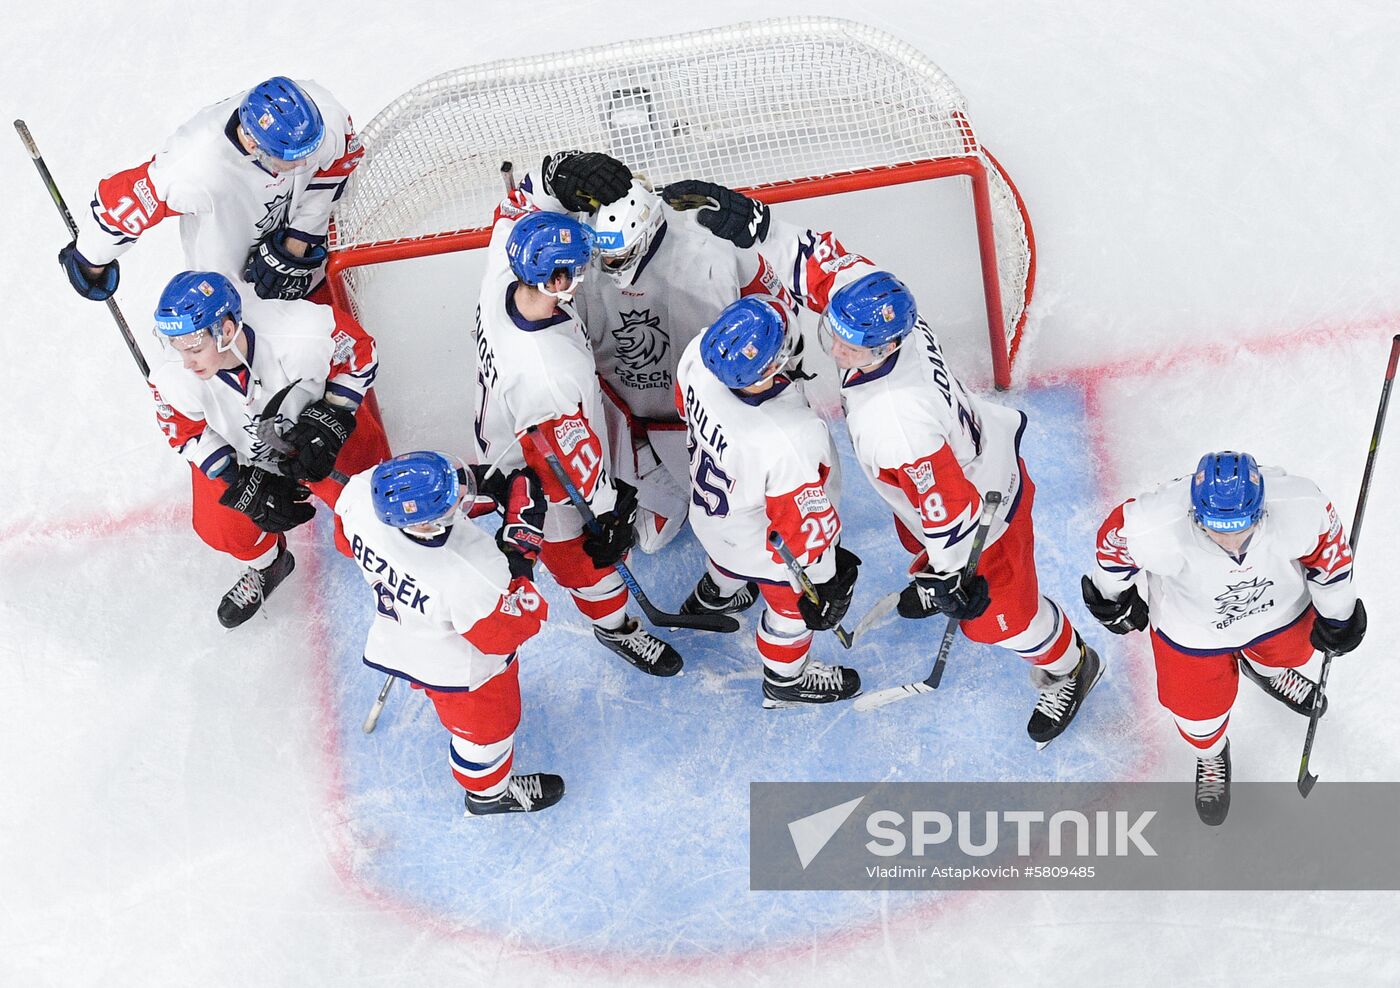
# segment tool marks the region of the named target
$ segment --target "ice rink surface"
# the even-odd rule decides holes
[[[1010,656],[959,642],[941,693],[862,716],[851,710],[761,712],[751,616],[732,639],[677,634],[687,673],[673,683],[645,679],[602,652],[565,602],[521,663],[526,706],[517,764],[566,775],[567,800],[539,817],[467,822],[446,769],[445,737],[423,700],[400,688],[372,739],[358,729],[380,679],[357,663],[368,605],[353,567],[327,547],[325,518],[293,535],[298,571],[254,622],[231,634],[217,627],[212,608],[237,573],[188,530],[186,468],[153,426],[148,397],[105,312],[70,293],[52,257],[66,238],[16,140],[0,152],[10,215],[1,275],[12,375],[0,399],[7,480],[0,530],[0,985],[171,984],[679,983],[1395,984],[1397,893],[1170,893],[763,894],[747,892],[747,783],[752,779],[1186,779],[1192,763],[1157,701],[1145,643],[1098,634],[1075,598],[1099,520],[1117,500],[1189,469],[1206,449],[1238,447],[1318,481],[1350,519],[1390,336],[1400,330],[1400,136],[1400,13],[1388,3],[1153,3],[1132,4],[810,3],[801,13],[854,17],[896,34],[929,55],[963,88],[977,132],[1015,179],[1035,222],[1040,276],[1013,403],[1027,411],[1043,584],[1103,651],[1111,671],[1070,733],[1038,754],[1023,736],[1033,694]],[[147,157],[193,110],[276,72],[319,80],[366,122],[385,102],[432,74],[470,63],[793,13],[753,2],[490,5],[307,3],[285,9],[153,2],[95,10],[63,0],[13,19],[0,62],[7,116],[27,118],[73,208],[82,208],[99,176]],[[396,448],[464,441],[466,330],[475,298],[471,270],[447,260],[382,277],[365,320],[381,340],[383,404]],[[1398,458],[1383,448],[1356,574],[1373,619],[1366,645],[1336,663],[1314,765],[1326,780],[1400,780],[1395,618]],[[922,244],[955,236],[909,201],[879,193],[791,213],[831,227],[957,313]],[[1303,723],[1246,685],[1231,726],[1237,779],[1290,779]],[[903,560],[869,491],[848,462],[843,515],[866,565],[853,614],[898,583]],[[142,339],[156,292],[180,263],[176,230],[162,226],[125,259],[119,300]],[[873,687],[921,675],[935,628],[890,625],[849,658]],[[677,603],[698,574],[700,553],[690,536],[636,569],[660,602]],[[970,325],[939,326],[967,379],[985,385],[984,346]]]

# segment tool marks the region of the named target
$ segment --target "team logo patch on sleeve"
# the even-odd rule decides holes
[[[805,488],[797,492],[793,497],[794,502],[801,514],[808,515],[825,512],[831,509],[830,499],[823,486],[815,486]]]
[[[331,362],[336,364],[348,362],[353,355],[355,342],[351,336],[343,331],[338,330],[332,334],[334,349]]]
[[[925,494],[934,485],[934,473],[931,463],[925,461],[917,464],[903,467],[904,471],[914,486],[918,494]]]
[[[561,451],[566,455],[571,454],[576,447],[588,438],[588,430],[584,422],[578,419],[569,419],[555,426],[554,431],[556,441]]]

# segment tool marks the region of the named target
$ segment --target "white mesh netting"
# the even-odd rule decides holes
[[[510,159],[520,171],[536,168],[544,154],[567,148],[605,150],[660,185],[682,178],[703,178],[735,188],[778,185],[932,159],[979,157],[990,180],[1005,325],[1009,343],[1020,323],[1030,267],[1029,240],[1015,195],[1001,173],[981,152],[964,112],[964,98],[946,75],[917,50],[877,30],[835,18],[786,18],[658,39],[621,43],[569,53],[506,60],[445,73],[414,88],[379,113],[361,133],[367,155],[354,173],[335,215],[332,249],[338,251],[376,242],[418,240],[487,225],[502,194],[500,163]],[[366,276],[352,268],[345,272],[352,303]]]

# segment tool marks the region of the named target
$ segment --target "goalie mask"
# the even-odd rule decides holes
[[[646,257],[665,220],[660,197],[639,180],[634,178],[628,193],[613,203],[600,207],[594,219],[593,226],[600,267],[603,273],[624,287],[633,283],[642,260]]]

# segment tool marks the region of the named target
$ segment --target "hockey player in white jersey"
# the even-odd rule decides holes
[[[856,455],[871,483],[892,508],[902,544],[916,556],[910,571],[913,579],[900,598],[899,614],[910,619],[942,614],[960,619],[962,631],[972,640],[1008,648],[1032,664],[1031,679],[1039,695],[1026,732],[1037,745],[1047,744],[1066,729],[1104,670],[1098,654],[1083,642],[1058,604],[1040,594],[1034,565],[1033,486],[1018,453],[1025,415],[968,393],[948,366],[934,333],[919,316],[913,296],[902,283],[861,255],[848,251],[833,233],[799,228],[775,219],[765,204],[711,182],[687,181],[669,184],[663,194],[675,207],[696,210],[699,224],[739,247],[757,247],[789,281],[784,285],[801,304],[823,315],[821,338],[840,370],[842,402]],[[999,490],[1006,506],[993,521],[978,573],[964,584],[961,576],[985,492]]]
[[[322,279],[330,212],[363,152],[347,111],[317,83],[278,76],[204,109],[179,128],[160,151],[147,161],[101,180],[87,210],[77,209],[78,237],[60,252],[59,259],[76,292],[99,302],[112,296],[119,281],[119,259],[145,231],[172,216],[178,216],[186,268],[219,272],[238,285],[245,279],[261,298],[298,299],[308,296]]]
[[[901,542],[917,556],[909,569],[913,579],[900,596],[898,614],[915,619],[941,614],[960,621],[960,630],[971,640],[1007,648],[1030,664],[1031,680],[1040,695],[1026,727],[1031,740],[1042,746],[1065,731],[1103,671],[1098,654],[1084,643],[1059,605],[1039,591],[1035,563],[1032,512],[1035,490],[1019,451],[1026,415],[969,393],[950,369],[935,334],[919,315],[913,294],[892,274],[876,271],[835,290],[824,313],[819,336],[841,372],[841,396],[856,457],[868,479],[892,509]],[[1000,491],[1004,507],[994,516],[976,574],[964,572],[986,493]]]
[[[509,198],[498,212],[488,252],[474,335],[477,357],[475,432],[480,462],[508,471],[529,464],[542,479],[549,503],[542,562],[592,624],[598,640],[629,663],[654,676],[675,676],[683,661],[673,647],[647,632],[627,613],[628,591],[615,568],[634,543],[635,489],[610,475],[601,396],[588,339],[570,303],[592,257],[591,231],[571,217],[553,212],[523,211]],[[600,531],[585,533],[581,515],[537,448],[531,431],[541,435],[597,518]]]
[[[362,658],[367,666],[403,679],[431,699],[441,724],[451,733],[448,762],[455,779],[466,790],[465,807],[471,815],[537,811],[561,800],[565,784],[557,774],[514,774],[514,736],[520,722],[519,649],[538,632],[549,610],[531,579],[542,536],[545,504],[538,480],[528,470],[511,473],[495,495],[505,519],[494,540],[466,518],[477,502],[477,468],[469,468],[440,452],[421,451],[401,455],[349,479],[336,507],[362,576],[375,592],[375,611]]]
[[[684,428],[677,418],[673,401],[676,366],[685,347],[735,299],[754,294],[784,295],[779,279],[758,252],[740,250],[699,226],[692,215],[675,211],[623,163],[605,154],[570,150],[547,155],[536,174],[527,175],[520,184],[521,197],[537,208],[574,213],[595,230],[595,273],[581,285],[573,303],[586,326],[605,393],[615,474],[638,488],[638,548],[652,553],[674,538],[685,519],[689,480]]]
[[[1196,806],[1203,823],[1223,824],[1230,804],[1231,759],[1227,731],[1241,671],[1275,699],[1303,715],[1311,714],[1317,685],[1298,671],[1319,649],[1341,654],[1358,647],[1366,631],[1366,612],[1352,585],[1352,556],[1345,531],[1333,506],[1311,481],[1259,465],[1250,454],[1228,451],[1204,454],[1192,476],[1178,478],[1115,507],[1099,530],[1095,569],[1081,582],[1085,603],[1093,615],[1116,635],[1150,628],[1160,702],[1173,714],[1179,732],[1196,756]]]
[[[182,272],[170,281],[157,303],[155,331],[173,358],[153,367],[150,379],[158,421],[172,446],[191,463],[193,528],[205,543],[249,566],[217,607],[220,622],[230,629],[248,620],[295,566],[283,533],[311,519],[315,509],[305,502],[310,492],[333,507],[343,485],[331,476],[333,469],[347,476],[389,458],[388,444],[376,418],[368,413],[363,400],[378,371],[375,344],[356,322],[331,307],[254,299],[246,306],[231,282],[216,272]],[[348,546],[337,531],[337,546],[348,555]],[[293,456],[277,451],[276,445],[291,446]],[[280,433],[281,444],[268,434],[269,429]]]
[[[839,545],[842,524],[828,487],[834,454],[825,424],[808,405],[800,389],[785,374],[797,338],[784,303],[770,296],[753,296],[733,302],[705,332],[687,345],[678,365],[676,403],[688,429],[692,491],[689,521],[708,556],[707,571],[683,609],[689,612],[734,613],[747,609],[760,594],[766,605],[755,636],[764,667],[763,688],[765,708],[846,700],[860,693],[860,679],[855,670],[820,663],[809,657],[813,631],[836,628],[849,606],[861,560]],[[780,534],[816,587],[819,601],[814,604],[796,590],[779,554],[769,545],[769,532]]]

